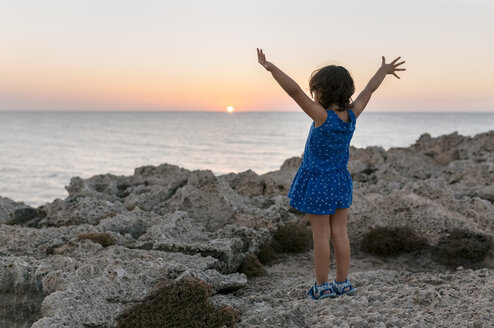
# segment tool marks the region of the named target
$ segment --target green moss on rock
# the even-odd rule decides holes
[[[203,280],[198,278],[185,278],[177,282],[173,281],[166,281],[159,283],[149,297],[142,303],[133,305],[126,309],[122,315],[117,318],[117,328],[154,328],[175,327],[179,328],[220,327],[233,327],[240,319],[239,312],[227,305],[217,308],[207,300],[214,292],[212,287]]]
[[[477,267],[478,264],[486,259],[493,246],[492,239],[487,236],[459,229],[455,229],[448,234],[440,238],[435,248],[435,257],[436,261],[442,264],[452,266]]]
[[[266,272],[263,266],[257,257],[253,255],[247,255],[244,259],[238,270],[238,272],[246,274],[248,278],[262,276],[266,274]]]
[[[416,251],[427,247],[427,240],[423,237],[419,236],[414,230],[408,227],[394,227],[390,228],[384,227],[377,227],[364,234],[361,243],[361,249],[365,252],[380,256],[391,256],[406,252]]]
[[[270,243],[265,243],[260,246],[260,251],[258,257],[259,261],[264,265],[268,264],[276,259],[276,253],[274,249],[271,245]]]
[[[115,238],[110,234],[105,232],[104,233],[96,232],[91,232],[87,233],[83,233],[76,236],[80,239],[87,239],[100,244],[104,247],[107,247],[115,244],[116,242]]]
[[[304,225],[300,223],[288,223],[285,225],[280,227],[274,232],[272,246],[276,252],[302,252],[306,251],[310,249],[312,244],[312,234],[310,230]]]

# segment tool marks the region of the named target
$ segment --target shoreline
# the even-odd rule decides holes
[[[394,146],[386,147],[378,145],[372,145],[364,147],[350,146],[350,152],[356,152],[368,148],[380,148],[385,151],[405,149],[413,146],[423,136],[429,136],[432,138],[460,135],[460,136],[473,138],[476,134],[460,134],[456,131],[451,133],[434,135],[427,132],[422,133],[415,141],[406,146]],[[165,162],[165,164],[173,165],[190,171],[207,170],[211,171],[216,177],[229,174],[239,174],[248,171],[252,171],[258,175],[262,175],[278,171],[281,166],[271,169],[259,172],[259,171],[248,169],[236,171],[216,171],[212,168],[197,167],[193,168],[187,168],[177,163],[173,163]],[[20,197],[9,196],[0,193],[0,197],[7,198],[14,202],[23,203],[27,206],[33,207],[37,207],[51,203],[56,199],[62,199],[68,196],[65,192],[61,193],[57,196],[54,195],[49,198],[45,198],[45,200],[32,202],[24,200]],[[124,176],[131,175],[135,169],[135,168],[127,170],[126,172],[109,172],[93,174],[89,173],[85,175],[76,175],[84,179],[88,179],[95,175],[105,175],[107,174],[117,176]],[[55,181],[59,181],[61,186],[65,186],[71,180],[68,178],[62,181],[56,180],[46,180],[46,183],[51,183],[52,185]],[[50,176],[56,176],[63,173],[55,173]],[[490,131],[479,133],[489,133]],[[153,165],[157,166],[161,164],[161,163]],[[302,147],[300,151],[304,151]],[[147,164],[143,166],[150,165],[151,164]],[[293,157],[297,157],[295,154]]]

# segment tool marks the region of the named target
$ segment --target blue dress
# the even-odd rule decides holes
[[[352,203],[352,196],[353,190],[351,177],[347,167],[349,156],[349,145],[355,129],[356,116],[350,108],[348,111],[350,122],[345,122],[332,110],[327,110],[327,120],[320,126],[316,128],[312,122],[306,143],[302,162],[296,173],[287,196],[290,198],[290,205],[300,211],[306,213],[323,215],[334,214],[337,208],[348,208]]]

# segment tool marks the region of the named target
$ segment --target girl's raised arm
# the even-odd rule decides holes
[[[316,126],[322,125],[326,120],[327,116],[327,112],[320,104],[315,102],[306,95],[297,83],[277,67],[273,64],[267,61],[263,52],[262,49],[257,48],[258,61],[267,71],[271,72],[273,77],[291,98],[293,98],[302,109],[306,113],[313,119]]]
[[[352,109],[357,117],[362,113],[370,99],[372,94],[380,85],[384,79],[387,74],[392,74],[399,79],[399,76],[394,72],[399,71],[404,71],[407,69],[401,68],[396,68],[406,62],[404,61],[397,63],[396,62],[402,57],[398,57],[388,64],[385,63],[385,58],[386,57],[382,56],[382,62],[381,66],[375,74],[370,80],[367,85],[358,96],[353,103]]]

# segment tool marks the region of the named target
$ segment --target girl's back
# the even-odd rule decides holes
[[[349,147],[356,125],[356,118],[352,110],[345,111],[349,118],[348,122],[343,121],[338,113],[332,110],[328,110],[327,120],[321,125],[316,127],[314,123],[312,123],[306,143],[304,153],[304,158],[302,163],[306,169],[314,173],[326,173],[338,169],[346,169],[349,157]]]
[[[287,196],[291,199],[290,205],[305,213],[310,213],[322,215],[334,213],[337,208],[348,208],[352,202],[352,194],[353,190],[351,176],[347,168],[349,157],[349,145],[355,129],[356,118],[352,110],[347,111],[350,122],[344,122],[334,110],[327,109],[327,119],[323,124],[317,127],[312,123],[306,143],[302,162],[294,178]]]

